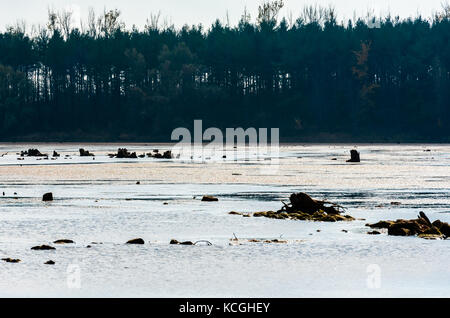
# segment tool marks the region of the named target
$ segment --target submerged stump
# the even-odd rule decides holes
[[[256,217],[264,217],[278,219],[306,220],[315,221],[333,222],[342,221],[351,221],[355,219],[352,216],[340,214],[344,211],[344,208],[337,204],[325,201],[315,200],[305,193],[295,193],[290,196],[290,204],[282,203],[285,205],[279,210],[275,212],[273,211],[266,211],[250,213],[244,213],[232,211],[228,214],[235,215],[241,215],[245,217],[251,216]]]
[[[372,224],[366,224],[368,227],[378,229],[387,229],[388,235],[397,236],[417,236],[421,238],[432,239],[438,239],[440,238],[445,239],[450,237],[450,224],[437,220],[432,223],[426,215],[422,212],[420,212],[417,219],[408,220],[400,219],[393,221],[382,221]]]
[[[200,201],[207,202],[215,202],[219,201],[218,198],[211,196],[203,196],[202,200]]]

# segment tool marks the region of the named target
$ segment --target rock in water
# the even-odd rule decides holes
[[[219,201],[218,198],[211,196],[203,196],[202,201],[207,202],[214,202]]]
[[[53,201],[53,194],[51,193],[45,193],[43,196],[42,201]]]
[[[19,259],[3,258],[2,260],[8,263],[18,263],[22,261]]]
[[[56,244],[74,244],[75,242],[71,240],[67,239],[60,239],[62,240],[57,240],[52,243]]]
[[[55,250],[55,248],[47,245],[42,245],[40,246],[35,246],[30,249],[34,250]]]
[[[178,240],[172,239],[170,242],[171,245],[194,245],[194,243],[190,241],[180,242]]]
[[[136,238],[138,239],[133,239],[128,241],[127,244],[145,244],[144,240],[140,238]]]
[[[351,159],[347,160],[347,162],[360,162],[360,155],[358,151],[356,150],[351,150],[350,153],[351,155]]]

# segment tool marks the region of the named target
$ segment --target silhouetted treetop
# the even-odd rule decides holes
[[[246,10],[235,27],[218,20],[208,28],[199,25],[177,28],[161,20],[160,13],[151,15],[144,29],[127,28],[121,20],[120,10],[106,10],[98,16],[92,9],[80,27],[75,27],[71,11],[49,11],[46,26],[35,26],[27,33],[25,22],[9,27],[0,36],[0,136],[5,140],[17,137],[113,140],[117,138],[167,140],[175,127],[191,127],[194,119],[204,119],[204,125],[220,127],[280,127],[281,138],[340,141],[359,137],[363,140],[450,140],[450,8],[447,4],[431,18],[366,17],[340,24],[333,7],[307,6],[297,18],[281,16],[283,0],[261,4],[254,21]]]

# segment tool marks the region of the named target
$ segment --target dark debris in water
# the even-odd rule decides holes
[[[420,212],[418,218],[410,220],[399,219],[395,221],[382,221],[372,224],[366,224],[368,227],[378,229],[387,229],[388,235],[397,236],[417,236],[421,238],[428,239],[447,239],[450,235],[450,224],[437,220],[431,222],[425,214],[424,212]]]
[[[140,245],[145,244],[145,241],[144,240],[140,238],[135,238],[137,239],[133,239],[126,242],[126,244],[133,244],[137,245],[135,244]]]
[[[2,261],[4,261],[8,263],[18,263],[22,261],[19,259],[6,258],[2,258]]]
[[[30,249],[34,250],[55,250],[55,248],[51,246],[45,245],[41,245],[39,246],[35,246]]]
[[[230,239],[231,245],[241,245],[244,243],[255,243],[274,244],[287,244],[288,242],[287,240],[275,239],[254,239],[256,238],[250,239],[244,239],[232,238],[234,239]]]
[[[72,244],[76,243],[72,240],[68,239],[59,239],[61,240],[57,240],[52,243],[56,244]]]
[[[334,203],[312,199],[307,193],[295,193],[290,196],[290,204],[283,203],[284,205],[281,209],[276,212],[272,211],[255,212],[251,213],[238,212],[234,211],[228,213],[231,215],[241,215],[245,217],[264,217],[276,219],[306,220],[315,221],[333,222],[340,221],[351,221],[355,219],[348,215],[341,215],[344,209],[343,207]]]
[[[200,240],[195,242],[189,241],[179,241],[175,239],[172,239],[169,244],[172,245],[188,245],[186,246],[193,245],[204,244],[211,247],[212,243],[206,240]]]

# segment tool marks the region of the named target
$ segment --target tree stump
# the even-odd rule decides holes
[[[53,201],[53,197],[52,193],[45,193],[43,196],[42,201]]]
[[[356,150],[351,150],[350,153],[351,155],[351,159],[347,160],[347,162],[360,162],[360,155],[358,151]]]

